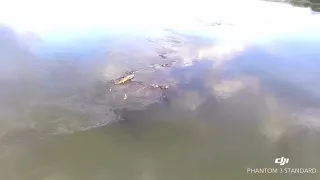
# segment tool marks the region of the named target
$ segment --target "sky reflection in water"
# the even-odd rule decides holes
[[[320,15],[312,13],[310,9],[294,7],[286,4],[248,0],[240,2],[210,1],[185,2],[143,1],[125,2],[119,1],[103,5],[101,1],[44,3],[40,1],[19,2],[21,6],[17,7],[14,1],[0,7],[0,22],[5,24],[0,31],[0,81],[2,89],[0,93],[0,173],[7,179],[150,179],[178,179],[251,178],[245,171],[245,167],[273,167],[274,156],[289,156],[293,167],[320,167],[318,163],[320,103],[319,64],[320,48]],[[114,86],[109,81],[123,75],[128,71],[141,70],[136,73],[135,82],[122,86]],[[170,84],[172,88],[165,92],[148,88],[149,83]],[[173,62],[172,67],[164,68],[156,65]],[[272,178],[287,179],[293,178],[282,176]],[[17,14],[10,9],[17,9],[22,14]],[[317,179],[318,175],[306,178]],[[16,33],[5,27],[12,27]]]

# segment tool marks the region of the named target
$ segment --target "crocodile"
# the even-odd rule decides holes
[[[134,78],[134,74],[132,74],[134,73],[130,74],[126,76],[120,78],[119,81],[115,82],[116,85],[125,83],[133,79]]]

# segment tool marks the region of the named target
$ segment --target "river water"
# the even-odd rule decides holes
[[[320,179],[320,14],[312,10],[317,9],[317,2],[302,5],[294,1],[287,3],[252,0],[234,1],[192,1],[188,2],[146,1],[139,0],[134,2],[119,2],[107,5],[101,2],[79,3],[74,9],[74,2],[37,3],[40,8],[33,7],[32,3],[25,4],[27,11],[17,7],[15,3],[3,6],[1,15],[3,23],[0,29],[0,180],[201,180],[226,179]],[[135,77],[131,82],[115,85],[113,81],[129,72],[134,72]],[[315,173],[307,172],[280,173],[280,168],[312,168]],[[276,168],[277,173],[253,172],[260,168]],[[275,164],[275,158],[290,158],[286,165]],[[156,88],[153,84],[168,86],[168,89]],[[21,9],[21,15],[14,12],[10,8]]]

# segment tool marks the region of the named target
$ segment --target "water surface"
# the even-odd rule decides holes
[[[320,56],[320,15],[313,12],[315,5],[296,8],[294,1],[289,4],[250,0],[233,2],[233,6],[217,1],[210,3],[206,1],[187,3],[186,8],[177,15],[179,2],[175,2],[167,9],[167,14],[148,4],[149,9],[140,13],[150,13],[150,17],[131,15],[139,20],[130,22],[123,16],[105,27],[99,10],[88,17],[96,21],[84,27],[90,20],[84,20],[72,27],[65,22],[77,16],[67,16],[61,24],[52,23],[50,28],[28,26],[28,33],[21,32],[22,23],[16,26],[6,22],[0,28],[0,178],[8,180],[83,180],[88,179],[143,180],[170,179],[174,180],[251,179],[318,179],[320,170],[320,135],[320,65],[318,61]],[[282,167],[315,168],[319,171],[315,174],[247,174],[247,168],[258,168],[281,167],[273,162],[277,157],[289,157],[291,162]],[[111,81],[135,71],[135,77],[131,82],[117,86]],[[167,85],[170,89],[153,88],[150,84]],[[76,13],[87,6],[83,5],[74,11]],[[104,22],[111,22],[110,17]]]

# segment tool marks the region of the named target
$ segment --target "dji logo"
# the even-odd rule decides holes
[[[286,164],[289,162],[289,158],[286,158],[282,157],[280,158],[276,158],[275,160],[275,164],[285,165]]]

